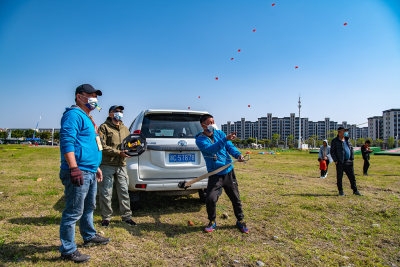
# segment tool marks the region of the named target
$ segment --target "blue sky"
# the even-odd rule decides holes
[[[33,127],[41,115],[40,127],[58,127],[64,108],[73,104],[75,87],[83,83],[89,83],[104,92],[98,103],[105,109],[93,112],[96,122],[101,123],[107,116],[108,106],[115,104],[125,105],[125,123],[129,124],[142,109],[153,108],[206,110],[214,115],[218,124],[238,120],[242,117],[252,121],[269,113],[281,117],[297,111],[297,99],[300,94],[303,102],[302,115],[316,121],[328,117],[339,122],[364,123],[367,117],[381,114],[382,110],[400,107],[400,0],[366,0],[303,0],[223,1],[213,0],[191,1],[186,0],[158,1],[64,1],[42,0],[38,1],[0,0],[0,128]]]

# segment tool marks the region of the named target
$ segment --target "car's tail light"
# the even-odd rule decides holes
[[[148,184],[136,184],[135,188],[144,189],[146,189],[147,185]]]
[[[136,130],[132,133],[135,134],[140,134],[141,132],[141,130]]]

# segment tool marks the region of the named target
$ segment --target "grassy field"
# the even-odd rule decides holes
[[[337,197],[335,169],[331,164],[327,179],[319,179],[317,155],[303,152],[282,153],[278,155],[260,155],[253,151],[252,158],[247,164],[240,163],[235,165],[243,205],[250,234],[242,234],[234,226],[235,220],[229,199],[224,193],[217,204],[218,230],[210,234],[203,233],[202,229],[208,222],[205,208],[196,195],[178,198],[149,196],[149,202],[141,210],[134,212],[134,220],[138,223],[137,227],[125,226],[116,214],[109,228],[103,228],[100,224],[101,218],[97,210],[94,220],[97,230],[112,240],[108,246],[86,248],[80,247],[82,240],[77,229],[77,242],[81,252],[91,255],[90,265],[155,265],[212,265],[216,266],[237,265],[256,265],[256,261],[263,261],[266,265],[309,266],[400,266],[400,157],[382,156],[373,156],[371,161],[370,176],[362,176],[362,158],[356,155],[355,168],[359,190],[365,195],[361,197],[352,196],[348,179],[344,176],[345,197]],[[0,265],[68,265],[72,264],[59,260],[59,224],[63,207],[63,186],[58,178],[59,162],[59,150],[55,148],[37,148],[17,146],[0,146]],[[228,213],[230,218],[222,219],[222,213]],[[187,226],[188,220],[194,221],[194,226]]]

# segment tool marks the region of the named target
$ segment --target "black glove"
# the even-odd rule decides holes
[[[79,186],[83,185],[83,178],[82,171],[78,168],[80,167],[73,167],[75,168],[70,168],[70,173],[71,183],[79,187]]]

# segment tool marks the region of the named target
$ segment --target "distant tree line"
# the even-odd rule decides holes
[[[266,148],[287,147],[291,149],[293,148],[297,148],[297,141],[293,135],[289,135],[285,140],[280,140],[280,134],[273,134],[271,139],[257,140],[257,143],[262,145]],[[389,138],[386,144],[382,139],[373,140],[370,138],[358,138],[354,144],[354,140],[350,140],[353,145],[362,146],[367,139],[371,141],[371,147],[385,147],[389,149],[394,148],[396,144],[394,137],[389,137]],[[303,142],[309,145],[309,147],[314,147],[318,148],[323,145],[323,140],[319,139],[318,135],[313,135]],[[236,146],[241,147],[249,147],[251,143],[256,143],[256,138],[249,138],[244,140],[236,139],[232,141]],[[329,145],[333,139],[337,136],[337,131],[333,130],[328,133],[328,138],[327,138]]]
[[[11,132],[11,137],[14,138],[33,138],[34,130],[31,129],[25,130],[16,129]],[[35,138],[39,138],[43,140],[51,140],[51,135],[53,134],[49,131],[46,131],[42,132],[36,132],[35,134]],[[8,132],[7,132],[3,131],[5,132],[0,132],[0,138],[2,139],[6,139],[8,136]],[[59,140],[59,132],[55,132],[54,135],[54,140]]]

